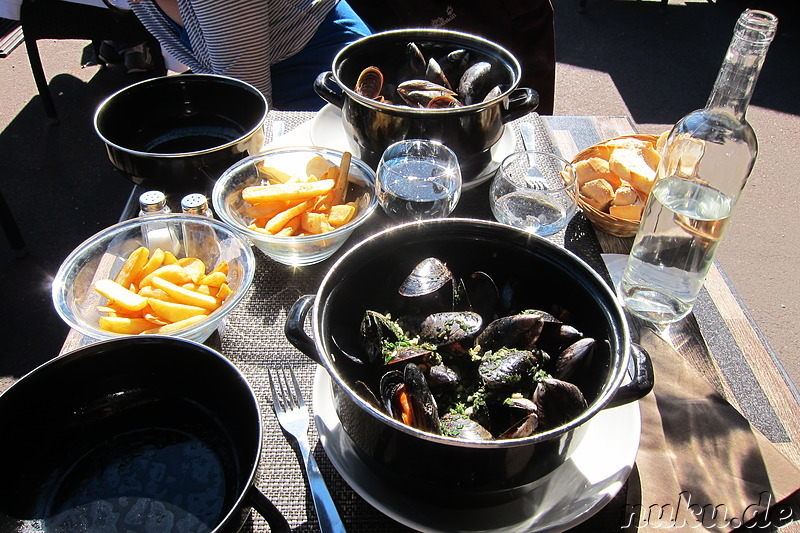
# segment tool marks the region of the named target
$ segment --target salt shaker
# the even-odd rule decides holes
[[[160,221],[154,221],[143,226],[143,236],[145,246],[151,250],[159,249],[176,254],[179,252],[180,245],[173,228],[165,223]],[[147,217],[172,213],[166,202],[166,197],[162,191],[152,190],[154,191],[148,191],[140,195],[139,200],[140,207],[139,216]]]
[[[170,213],[171,211],[166,202],[166,197],[163,192],[156,190],[148,191],[140,195],[139,200],[140,209],[139,216],[143,216],[155,214],[161,214]]]
[[[204,216],[213,217],[213,213],[209,207],[207,198],[205,195],[198,193],[194,193],[186,196],[181,200],[181,208],[183,213],[203,215]]]
[[[624,304],[633,315],[655,323],[666,324],[680,320],[690,312],[700,291],[736,204],[754,165],[757,153],[756,135],[745,116],[760,71],[777,26],[777,18],[768,12],[747,9],[740,17],[736,25],[733,38],[705,108],[691,113],[679,121],[670,132],[662,153],[662,159],[633,244],[619,290]]]
[[[207,258],[216,257],[218,247],[216,243],[214,231],[202,223],[187,220],[183,225],[184,241],[187,255],[192,257]],[[213,218],[213,214],[208,205],[208,201],[205,195],[198,193],[194,193],[186,196],[181,200],[181,208],[183,213],[191,215],[200,215]]]

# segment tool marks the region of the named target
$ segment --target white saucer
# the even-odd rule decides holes
[[[331,104],[326,104],[311,121],[309,131],[312,144],[341,151],[351,150],[342,121],[341,109]],[[492,177],[504,158],[515,151],[516,143],[513,127],[505,127],[503,134],[500,139],[490,150],[492,161],[479,177],[469,180],[464,186],[464,190],[472,188],[486,181]]]
[[[313,397],[316,426],[323,446],[334,467],[360,496],[374,507],[397,522],[419,531],[432,532],[470,531],[539,532],[564,531],[590,518],[614,497],[629,476],[638,451],[641,426],[639,406],[637,402],[602,411],[590,420],[584,437],[571,457],[532,492],[513,502],[489,508],[453,510],[414,500],[385,483],[370,471],[354,450],[354,444],[342,428],[334,407],[330,376],[319,366],[315,375]]]

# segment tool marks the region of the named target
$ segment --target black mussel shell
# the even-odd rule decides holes
[[[578,387],[571,383],[553,378],[545,378],[538,383],[532,399],[537,404],[540,427],[549,430],[567,423],[577,417],[587,409],[588,405],[583,395]]]
[[[575,342],[562,351],[555,359],[553,373],[553,377],[563,380],[570,380],[573,376],[578,375],[580,371],[589,365],[596,343],[594,338],[586,337]]]
[[[484,441],[493,440],[493,435],[484,427],[476,421],[464,414],[451,412],[444,415],[441,420],[442,430],[443,435],[464,440],[473,441]]]
[[[519,314],[499,318],[489,323],[476,339],[477,354],[481,354],[487,351],[494,351],[504,348],[512,348],[527,350],[534,348],[544,325],[542,318],[534,314]]]
[[[430,257],[423,260],[417,265],[399,287],[398,291],[402,296],[413,297],[423,296],[435,292],[453,279],[453,275],[444,263],[438,259]]]
[[[488,353],[484,356],[478,368],[478,373],[487,389],[491,391],[503,390],[512,391],[524,391],[532,388],[533,382],[533,372],[539,362],[538,352],[526,350],[504,349],[496,352]]]
[[[467,311],[453,311],[430,314],[421,324],[419,333],[421,342],[431,344],[437,347],[454,344],[471,345],[471,342],[480,331],[484,321],[479,314]]]

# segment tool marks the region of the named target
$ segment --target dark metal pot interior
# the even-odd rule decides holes
[[[119,531],[150,531],[149,519],[173,526],[163,530],[238,531],[249,513],[248,499],[253,491],[261,447],[260,413],[254,393],[238,370],[220,354],[202,345],[171,337],[131,337],[92,345],[50,361],[19,380],[0,397],[0,422],[7,437],[0,442],[0,466],[4,482],[0,486],[0,531],[45,531],[70,530],[80,523],[88,530]],[[269,518],[272,523],[281,524],[282,518]]]
[[[466,494],[507,498],[539,481],[566,460],[583,432],[581,426],[613,399],[627,370],[630,354],[629,334],[623,314],[608,286],[591,268],[569,252],[541,238],[496,223],[462,219],[442,219],[396,227],[369,238],[350,250],[330,269],[313,302],[313,338],[316,354],[333,378],[337,410],[343,426],[367,461],[394,483],[406,483],[423,494],[426,488],[433,493],[444,490],[462,503],[472,501]],[[477,270],[490,274],[498,285],[507,286],[512,309],[569,310],[570,324],[599,341],[589,369],[575,381],[589,402],[589,409],[566,425],[522,439],[475,442],[423,433],[388,417],[355,392],[356,380],[372,380],[376,371],[343,355],[343,350],[352,354],[360,351],[359,324],[366,309],[396,313],[397,288],[413,267],[423,259],[432,256],[444,261],[455,276],[465,278]]]
[[[101,103],[95,114],[95,130],[106,146],[109,157],[114,165],[135,183],[154,186],[165,190],[208,192],[224,170],[240,159],[260,151],[264,142],[263,124],[268,111],[266,99],[258,90],[246,83],[228,77],[202,74],[188,74],[161,77],[143,81],[122,89]]]
[[[407,29],[378,33],[355,42],[342,49],[333,61],[331,72],[322,74],[315,84],[315,89],[322,98],[342,108],[344,125],[351,147],[360,158],[375,168],[385,148],[395,141],[407,138],[429,138],[438,140],[454,150],[459,159],[467,185],[484,172],[491,159],[490,150],[502,136],[504,124],[534,110],[538,104],[538,95],[530,89],[518,89],[521,72],[518,60],[503,47],[477,36],[452,31],[428,29]],[[440,59],[449,52],[459,49],[468,50],[470,63],[485,61],[492,65],[490,86],[500,86],[501,93],[492,99],[458,108],[440,109],[424,109],[386,104],[364,97],[354,91],[360,73],[367,67],[376,66],[383,71],[386,83],[397,84],[404,77],[400,72],[407,63],[407,44],[414,42],[426,58]],[[450,83],[457,87],[458,79]]]

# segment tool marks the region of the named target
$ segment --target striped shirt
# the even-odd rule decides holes
[[[174,26],[152,0],[131,3],[132,9],[145,27],[173,57],[196,73],[209,73],[230,76],[252,84],[261,91],[272,106],[271,66],[299,52],[312,37],[325,17],[339,0],[178,0],[179,8],[191,47],[182,42]]]

